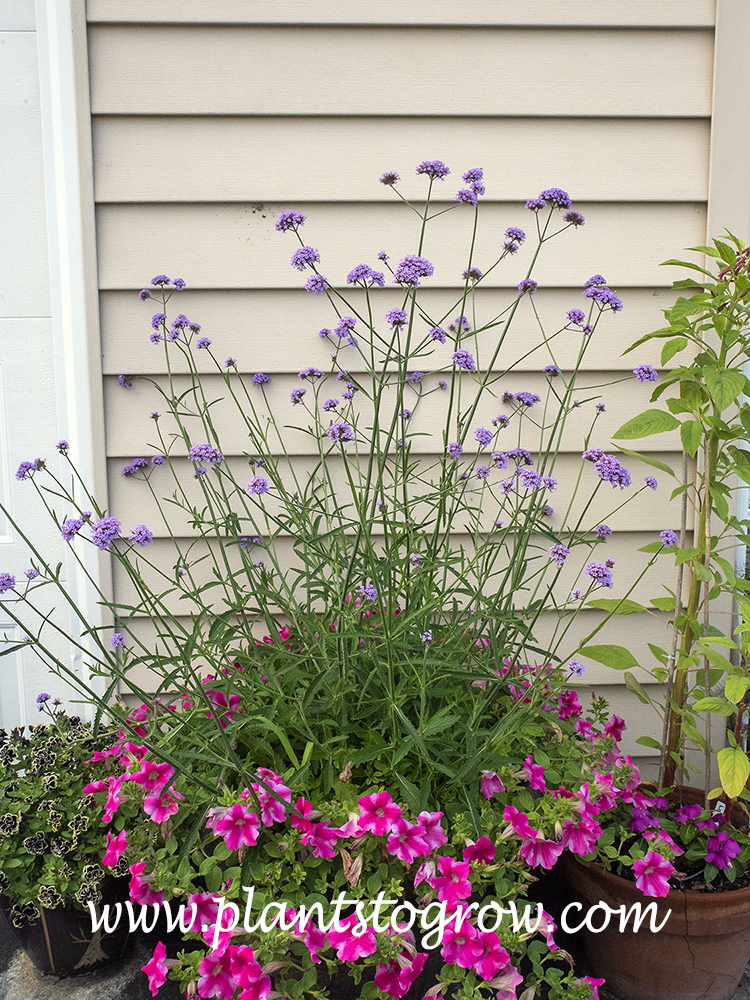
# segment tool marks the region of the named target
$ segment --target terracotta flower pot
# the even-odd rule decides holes
[[[621,933],[619,915],[610,918],[609,926],[598,934],[584,927],[579,933],[590,974],[605,979],[607,988],[624,1000],[728,1000],[735,991],[750,957],[750,888],[708,893],[673,891],[660,898],[644,896],[634,882],[608,872],[595,862],[586,867],[566,852],[560,859],[574,898],[582,904],[583,910],[568,912],[568,925],[579,925],[588,910],[600,902],[615,910],[624,904],[626,913],[634,903],[640,903],[642,911],[653,901],[657,910],[654,925],[658,927],[671,909],[671,914],[661,930],[653,934],[648,916],[634,934],[632,917],[626,930]],[[592,917],[593,927],[602,926],[604,910],[599,909]]]
[[[63,978],[94,972],[122,958],[129,935],[129,920],[124,912],[116,929],[110,934],[101,926],[93,933],[89,910],[76,909],[69,905],[52,909],[41,908],[39,920],[16,929],[8,920],[11,930],[35,967],[42,974]],[[101,885],[105,903],[121,902],[129,898],[128,879],[117,879],[107,876]],[[0,895],[0,911],[9,919],[13,901],[4,895]]]

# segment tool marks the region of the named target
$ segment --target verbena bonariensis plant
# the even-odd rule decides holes
[[[598,493],[615,490],[614,513],[632,476],[617,458],[591,443],[602,410],[597,391],[580,401],[575,393],[586,352],[605,315],[623,306],[600,274],[585,281],[582,300],[549,332],[536,311],[533,269],[544,245],[585,223],[565,192],[554,188],[527,202],[536,236],[511,226],[483,273],[474,258],[484,183],[481,169],[467,171],[454,210],[474,214],[463,282],[448,308],[435,312],[431,296],[430,224],[446,210],[432,206],[432,188],[450,172],[440,161],[426,161],[417,170],[428,182],[424,204],[402,200],[415,219],[415,235],[393,266],[381,251],[382,271],[358,263],[337,286],[319,271],[320,251],[304,244],[302,213],[284,210],[275,222],[278,231],[299,241],[291,265],[308,273],[305,289],[328,298],[336,319],[319,336],[330,356],[301,370],[291,398],[279,404],[267,373],[242,374],[234,357],[223,361],[199,325],[180,313],[170,323],[166,309],[186,283],[159,274],[140,298],[159,297],[150,339],[162,354],[167,377],[148,379],[165,412],[154,416],[153,459],[134,458],[122,472],[150,493],[163,524],[160,557],[148,557],[156,526],[137,525],[124,535],[119,518],[102,510],[75,473],[65,441],[57,449],[71,465],[72,479],[55,475],[41,460],[23,463],[16,476],[32,483],[73,549],[89,543],[114,554],[133,595],[108,604],[118,622],[111,636],[79,619],[92,638],[83,648],[92,672],[110,679],[105,696],[86,691],[102,707],[118,689],[145,702],[139,718],[161,712],[149,736],[178,768],[190,767],[198,743],[205,759],[245,775],[249,761],[276,769],[320,767],[331,777],[348,762],[373,762],[416,799],[431,798],[437,781],[444,795],[476,800],[480,770],[518,753],[510,745],[534,737],[536,717],[561,683],[584,669],[569,657],[581,640],[572,630],[577,612],[588,598],[607,612],[584,641],[593,639],[638,581],[611,602],[596,597],[613,586],[612,561],[592,557],[612,532],[593,504]],[[34,578],[20,587],[9,572],[0,578],[7,614],[24,626],[41,659],[80,685],[45,638],[61,625],[27,616],[39,587],[65,588],[59,573],[30,541]],[[570,413],[586,403],[593,410],[575,480],[562,485],[556,514],[547,503],[558,487],[555,474]],[[523,258],[525,244],[534,244],[506,307],[483,317],[482,285]],[[539,333],[518,358],[506,359],[509,330],[523,306]],[[226,459],[221,429],[232,403],[231,429],[241,428],[250,445],[242,458]],[[203,360],[224,378],[223,402],[208,397]],[[534,364],[545,377],[543,393],[530,392],[517,372]],[[161,700],[185,696],[193,706],[177,713],[159,710]],[[146,616],[154,623],[155,639],[146,639],[138,623]],[[188,520],[193,536],[186,540],[170,512]],[[577,346],[572,366],[561,360],[572,338]],[[257,624],[266,625],[267,641],[258,642]],[[206,711],[214,720],[210,739],[204,725]],[[382,182],[395,188],[396,174],[384,174]],[[657,487],[649,476],[640,490]],[[119,376],[126,391],[133,378]]]

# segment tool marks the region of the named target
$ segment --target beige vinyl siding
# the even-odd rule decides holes
[[[323,274],[342,289],[349,269],[385,248],[394,260],[415,249],[413,223],[377,178],[386,169],[398,170],[404,195],[419,201],[426,186],[413,172],[420,159],[442,158],[453,171],[434,191],[447,208],[467,167],[483,166],[487,184],[474,262],[486,269],[505,226],[534,227],[523,201],[552,185],[568,190],[587,223],[549,246],[535,275],[541,286],[534,301],[549,329],[558,329],[590,274],[603,273],[626,304],[623,313],[604,317],[587,355],[581,397],[589,398],[584,385],[629,377],[603,393],[607,407],[591,443],[607,448],[613,430],[646,405],[650,387],[636,383],[630,371],[637,362],[659,363],[658,346],[622,358],[623,347],[660,324],[675,271],[659,263],[705,241],[714,35],[714,2],[500,2],[479,0],[457,14],[454,2],[403,2],[396,10],[338,3],[257,3],[88,0],[102,335],[111,508],[127,527],[146,522],[158,537],[149,554],[170,574],[175,556],[144,485],[119,474],[132,457],[155,454],[157,441],[150,410],[162,408],[153,387],[140,380],[128,391],[116,384],[119,373],[165,378],[163,347],[148,343],[154,302],[139,303],[136,293],[157,272],[185,278],[189,288],[170,305],[200,322],[218,358],[237,357],[242,371],[270,373],[269,397],[290,424],[288,394],[304,365],[326,366],[330,349],[316,334],[335,320],[326,301],[301,290],[305,278],[288,265],[297,240],[273,230],[277,212],[292,207],[308,214],[304,240],[321,250]],[[647,559],[637,548],[680,520],[665,473],[654,472],[661,483],[608,520],[616,531],[606,550],[616,561],[614,597]],[[437,318],[455,316],[473,212],[461,206],[437,220],[424,253],[435,263],[435,276],[425,282],[424,305]],[[635,736],[657,728],[653,716],[623,689],[620,676],[592,662],[586,676],[629,721],[626,748],[636,753]],[[507,305],[530,260],[529,243],[517,257],[506,260],[476,295],[478,316],[494,315]],[[623,643],[649,664],[648,641],[669,645],[665,626],[655,615],[639,614],[612,624],[606,641]],[[593,402],[572,415],[556,473],[562,484],[552,506],[563,508],[563,480],[575,476]],[[537,333],[529,302],[522,302],[500,363],[526,349]],[[539,371],[551,359],[541,350],[523,360],[500,388],[539,390]],[[220,409],[223,450],[242,476],[247,434]],[[635,595],[646,603],[673,583],[674,568],[664,559]],[[642,450],[678,467],[677,441],[667,437],[643,441]],[[300,471],[311,462],[309,438],[290,431],[284,441]],[[555,362],[571,367],[580,338],[568,332],[555,340]],[[414,427],[432,428],[439,417],[439,393],[420,402]],[[606,486],[590,515],[603,518],[624,496]],[[381,312],[396,306],[397,293],[389,287],[376,293]],[[476,423],[488,422],[503,406],[484,399]],[[426,437],[413,445],[426,461],[440,449]],[[654,470],[628,459],[636,486]],[[116,570],[115,595],[126,600],[129,585]],[[186,462],[178,462],[189,492],[195,487]],[[153,483],[167,482],[167,470],[157,469]],[[582,625],[597,621],[598,612],[586,611]]]
[[[319,329],[331,326],[331,309],[327,300],[297,289],[255,289],[190,290],[183,302],[214,342],[212,348],[221,363],[227,355],[242,359],[242,370],[270,373],[297,372],[309,364],[328,365],[329,352],[317,336]],[[103,331],[103,364],[107,375],[135,372],[165,372],[163,348],[150,344],[151,318],[158,305],[153,301],[140,302],[132,290],[106,290],[100,296]],[[667,287],[618,287],[627,304],[620,314],[604,317],[599,334],[590,341],[585,360],[587,368],[593,371],[630,374],[636,359],[646,358],[645,349],[623,356],[620,352],[645,332],[657,328],[663,319],[661,311],[671,305],[672,293]],[[579,287],[542,289],[534,302],[546,328],[556,331],[568,310],[584,302]],[[525,302],[506,338],[502,358],[523,357],[529,350],[530,336],[538,343],[531,307]],[[420,300],[433,315],[453,318],[458,311],[455,289],[427,290]],[[491,289],[477,292],[478,316],[498,315],[514,297],[511,289]],[[562,368],[572,368],[580,345],[576,334],[564,334],[554,341],[555,362]],[[519,363],[516,370],[537,372],[550,361],[543,345]],[[139,386],[126,392],[110,380],[111,406],[120,398],[130,408]],[[629,381],[629,391],[634,401],[647,399],[648,388]],[[612,407],[602,419],[605,432],[616,430],[617,413]],[[199,371],[214,372],[215,367],[207,357],[197,357]],[[383,289],[382,311],[399,304]],[[175,372],[186,372],[186,364],[175,354],[171,363]],[[484,354],[492,334],[486,332],[479,337]],[[354,307],[362,306],[362,293],[350,293]],[[648,359],[658,361],[658,350],[648,349]],[[111,422],[110,434],[117,434],[120,420]],[[653,448],[655,439],[645,439],[643,449]],[[670,268],[661,268],[658,275],[661,280]]]
[[[554,182],[575,193],[576,201],[661,202],[706,202],[710,127],[707,118],[589,119],[585,118],[405,117],[286,116],[280,117],[177,117],[101,115],[94,120],[98,202],[222,202],[286,203],[292,195],[303,202],[361,202],[392,203],[395,195],[376,180],[393,163],[410,165],[400,185],[422,195],[425,187],[411,172],[430,150],[447,159],[458,155],[467,163],[497,164],[500,169],[492,179],[487,197],[517,203]],[[435,200],[451,201],[457,184],[452,179],[434,187]]]
[[[396,4],[360,4],[344,3],[339,0],[324,0],[312,7],[307,0],[255,0],[251,3],[239,3],[233,0],[87,0],[87,15],[90,22],[189,23],[210,23],[363,24],[485,25],[622,26],[713,27],[715,14],[715,0],[630,0],[627,4],[604,0],[529,0],[522,4],[514,0],[476,0],[460,5],[453,0],[401,0]]]
[[[466,28],[229,26],[152,25],[146,30],[123,25],[95,25],[90,31],[90,62],[93,114],[151,114],[370,115],[375,107],[380,115],[422,115],[573,116],[706,116],[711,112],[712,30]]]
[[[140,287],[149,275],[168,269],[184,278],[191,288],[301,288],[306,277],[290,267],[289,259],[297,244],[293,236],[275,233],[272,222],[279,210],[292,206],[309,216],[303,234],[321,253],[320,269],[334,286],[346,289],[345,279],[351,268],[365,258],[371,260],[384,248],[394,260],[415,250],[419,231],[413,216],[399,204],[371,205],[366,203],[311,205],[292,198],[286,205],[218,204],[109,204],[99,206],[99,269],[101,289]],[[700,203],[658,203],[653,205],[605,203],[594,205],[575,201],[588,220],[584,227],[547,244],[534,271],[540,286],[581,287],[592,273],[604,273],[614,288],[671,285],[673,274],[659,264],[683,248],[701,243],[705,233],[705,206]],[[425,287],[460,287],[473,223],[473,212],[459,209],[439,217],[429,229],[424,250],[436,268],[434,276],[424,281]],[[498,257],[498,237],[508,225],[529,227],[529,215],[520,204],[484,203],[473,261],[484,270]],[[505,260],[481,285],[514,287],[525,274],[532,253],[528,245],[516,256]],[[398,296],[392,287],[381,297],[389,302]]]

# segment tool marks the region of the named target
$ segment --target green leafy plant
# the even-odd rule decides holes
[[[664,398],[667,409],[650,409],[624,424],[614,436],[617,442],[639,439],[678,429],[685,456],[683,476],[678,478],[668,466],[642,455],[643,460],[658,464],[678,480],[672,496],[682,498],[682,530],[662,532],[662,542],[644,547],[646,551],[674,557],[679,572],[676,591],[653,602],[657,608],[671,615],[674,639],[671,651],[651,646],[659,665],[651,672],[668,687],[662,744],[648,738],[639,741],[662,752],[661,785],[672,786],[678,769],[688,769],[684,751],[686,742],[704,751],[706,782],[710,776],[712,748],[711,715],[721,716],[722,724],[714,729],[721,786],[712,795],[724,794],[727,799],[749,798],[746,788],[750,767],[744,747],[750,680],[748,664],[748,582],[735,563],[737,548],[747,544],[750,521],[735,512],[737,491],[750,481],[750,455],[745,445],[750,429],[749,383],[744,370],[750,345],[747,331],[750,249],[729,233],[727,240],[715,240],[712,246],[692,248],[715,260],[718,274],[693,262],[670,260],[664,263],[690,269],[692,276],[675,281],[674,289],[684,293],[665,314],[668,325],[639,339],[628,352],[653,339],[663,339],[662,366],[689,351],[690,359],[667,372],[652,394],[652,402]],[[734,631],[724,623],[732,616],[731,602],[736,600],[742,621]],[[695,512],[695,531],[688,538],[687,510]],[[633,687],[644,702],[651,699],[633,677]],[[725,745],[723,720],[733,719]]]

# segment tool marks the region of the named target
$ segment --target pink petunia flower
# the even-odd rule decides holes
[[[310,921],[306,923],[304,932],[300,932],[296,927],[294,931],[295,936],[301,936],[304,944],[308,949],[312,962],[319,965],[321,961],[317,952],[327,947],[328,943],[325,933]]]
[[[153,956],[146,965],[140,969],[147,975],[149,982],[149,986],[152,996],[157,996],[160,988],[167,980],[168,967],[168,961],[166,958],[166,948],[163,942],[157,942],[154,951]]]
[[[236,986],[231,971],[231,960],[228,952],[219,953],[215,951],[206,955],[201,962],[199,968],[198,993],[200,997],[207,998],[217,997],[221,1000],[231,1000],[235,995]]]
[[[546,869],[550,869],[554,866],[563,850],[563,844],[545,839],[537,832],[534,837],[527,837],[522,844],[518,852],[528,863],[532,867],[540,866]]]
[[[312,852],[313,856],[323,858],[334,858],[336,851],[336,846],[337,840],[340,834],[336,828],[332,828],[327,822],[321,822],[313,824],[307,839],[302,841],[312,846]]]
[[[573,853],[583,855],[591,853],[602,833],[602,827],[593,820],[582,818],[580,822],[566,821],[562,824],[561,843]]]
[[[435,876],[436,870],[435,861],[431,859],[423,862],[419,867],[414,878],[414,886],[415,888],[423,881],[427,880],[428,882]]]
[[[493,989],[497,989],[496,1000],[517,1000],[517,995],[515,987],[523,983],[523,977],[520,975],[515,967],[509,964],[506,968],[499,973],[493,980]]]
[[[143,759],[139,770],[131,774],[130,780],[143,786],[145,792],[160,792],[175,773],[175,769],[166,762],[147,761]]]
[[[122,792],[122,785],[127,779],[128,775],[121,775],[119,776],[111,776],[108,780],[108,792],[101,821],[106,824],[111,822],[120,805],[128,799]]]
[[[292,828],[299,829],[303,835],[302,843],[306,845],[307,841],[304,837],[309,835],[312,830],[313,824],[309,817],[313,810],[312,803],[300,796],[296,801],[294,805],[297,811],[301,816],[291,814],[291,824]]]
[[[250,812],[242,803],[236,803],[228,809],[226,813],[216,823],[215,832],[223,837],[227,846],[231,850],[237,850],[241,847],[256,845],[257,837],[261,824],[257,814]]]
[[[636,876],[636,885],[646,896],[666,896],[670,889],[668,880],[675,870],[671,863],[655,851],[649,851],[643,859],[635,861],[633,865],[633,870]]]
[[[556,924],[550,915],[546,911],[542,910],[542,915],[537,927],[536,931],[544,936],[547,946],[551,951],[558,950],[558,946],[554,940],[554,932],[558,929]]]
[[[448,964],[454,964],[466,969],[471,969],[484,953],[484,945],[477,930],[469,922],[463,921],[460,930],[457,930],[454,921],[445,928],[441,952],[444,961]]]
[[[130,903],[148,906],[161,904],[163,900],[163,892],[151,888],[152,875],[143,875],[145,867],[145,862],[140,862],[129,867],[131,878],[129,885]]]
[[[510,960],[508,952],[502,946],[496,932],[478,932],[478,941],[481,945],[483,950],[473,964],[473,968],[484,980],[492,980],[504,966],[508,964]]]
[[[506,806],[504,810],[503,817],[505,822],[511,825],[515,833],[520,836],[525,837],[537,836],[537,832],[531,826],[527,815],[519,811],[514,806]]]
[[[619,743],[621,741],[623,732],[627,727],[623,718],[613,714],[604,727],[604,733],[613,737],[615,741]]]
[[[440,822],[443,816],[443,812],[432,812],[424,811],[419,813],[417,818],[423,829],[423,838],[426,842],[428,851],[433,851],[449,841],[443,830]]]
[[[362,830],[369,831],[378,836],[382,836],[389,832],[394,823],[401,818],[401,808],[395,803],[387,792],[380,792],[359,798],[360,813],[359,825]]]
[[[424,835],[424,828],[418,824],[412,824],[403,818],[399,818],[393,825],[386,845],[389,853],[397,857],[406,864],[411,864],[416,857],[428,853],[429,848]]]
[[[101,779],[87,784],[83,790],[83,794],[97,794],[103,792],[108,786],[108,781],[105,779]]]
[[[351,963],[361,957],[365,957],[374,953],[377,948],[377,938],[370,928],[360,935],[353,934],[354,928],[360,929],[361,925],[355,913],[339,921],[340,931],[332,929],[327,932],[328,941],[336,950],[338,960]]]
[[[126,831],[124,829],[114,837],[111,832],[107,832],[107,841],[105,853],[101,861],[102,865],[107,866],[114,866],[119,860],[120,856],[124,853],[127,848],[127,838]]]
[[[438,891],[438,898],[441,902],[446,901],[451,907],[455,907],[459,899],[468,898],[471,893],[471,884],[469,880],[470,865],[468,861],[459,862],[449,857],[439,857],[438,862],[438,869],[441,874],[428,880],[431,887]]]
[[[427,959],[425,954],[418,954],[412,959],[407,952],[402,952],[397,959],[390,959],[387,964],[380,964],[373,980],[378,989],[396,998],[401,998],[407,993],[422,970]]]
[[[193,913],[192,906],[196,907],[193,915],[189,929],[194,932],[201,932],[203,925],[210,926],[214,926],[218,913],[218,903],[213,896],[206,894],[196,892],[191,896],[186,905],[186,913]]]
[[[583,708],[574,690],[568,689],[561,692],[558,699],[558,717],[563,720],[581,715]]]
[[[605,979],[601,978],[602,979],[586,976],[582,979],[591,987],[592,991],[591,1000],[600,1000],[598,989],[598,987],[605,984]]]
[[[546,785],[544,775],[544,770],[543,766],[534,763],[532,755],[530,753],[523,763],[523,767],[528,777],[530,787],[534,790],[546,792]]]
[[[496,773],[492,771],[482,771],[480,785],[481,792],[487,799],[491,799],[494,794],[504,791],[505,787],[502,781]]]
[[[464,861],[474,862],[476,861],[489,864],[494,860],[496,849],[492,843],[486,836],[482,836],[476,843],[468,845],[463,849],[462,855]]]
[[[270,992],[270,978],[264,974],[260,965],[255,959],[252,947],[245,945],[240,946],[229,946],[228,950],[231,973],[236,984],[243,992],[239,995],[245,1000],[263,1000]]]
[[[174,789],[167,791],[150,793],[144,797],[144,811],[149,815],[153,822],[158,823],[164,822],[171,816],[176,814],[179,810],[178,799],[183,799],[184,797]]]
[[[282,802],[259,784],[253,784],[252,787],[258,797],[261,807],[261,818],[264,825],[270,827],[276,822],[284,822],[286,818],[286,809]],[[258,768],[258,774],[275,793],[287,802],[291,802],[291,791],[282,781],[280,775],[266,768]]]

